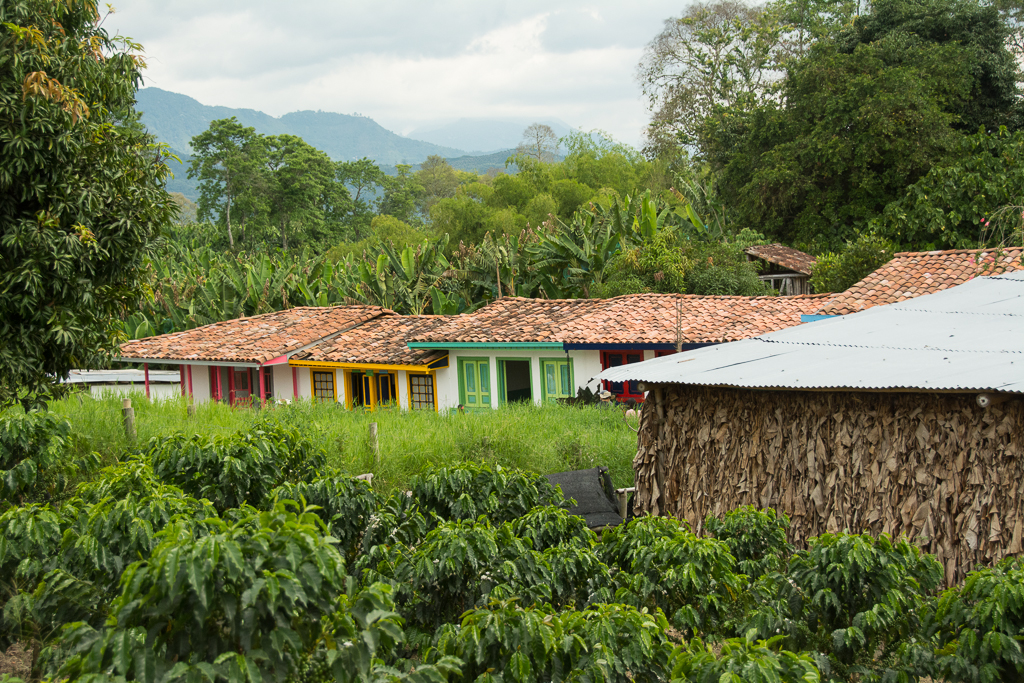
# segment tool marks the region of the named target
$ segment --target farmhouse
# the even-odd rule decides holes
[[[456,316],[403,316],[375,306],[301,308],[217,323],[192,330],[128,342],[122,346],[122,360],[150,364],[178,365],[183,393],[196,401],[221,400],[231,405],[308,398],[339,403],[350,409],[391,404],[404,409],[448,410],[461,404],[470,410],[495,408],[512,401],[542,402],[575,396],[581,387],[599,388],[595,378],[603,369],[711,344],[741,339],[799,324],[802,316],[819,308],[827,296],[771,297],[714,297],[644,294],[605,299],[559,300],[503,298],[475,312]],[[621,400],[644,397],[635,384],[610,383],[606,386]]]
[[[176,365],[179,369],[182,395],[192,396],[198,401],[223,400],[231,404],[313,395],[312,376],[300,373],[288,363],[290,357],[319,342],[326,341],[386,313],[385,309],[374,306],[345,306],[341,307],[300,307],[267,314],[215,323],[190,330],[129,341],[121,346],[121,360],[142,363],[148,375],[149,364]]]
[[[450,368],[436,375],[442,406],[461,404],[468,410],[494,408],[511,401],[541,402],[572,397],[582,388],[599,389],[598,374],[606,368],[635,363],[685,350],[745,338],[799,324],[802,315],[816,310],[828,296],[773,297],[703,296],[672,294],[635,294],[606,299],[546,300],[509,297],[494,302],[472,314],[449,317],[445,323],[410,339],[409,348],[447,350]],[[644,397],[635,383],[608,382],[605,386],[620,400]]]
[[[958,582],[973,565],[1021,552],[1024,531],[1024,290],[1024,271],[972,280],[940,292],[676,356],[603,371],[601,380],[640,383],[651,393],[643,407],[637,455],[635,512],[686,518],[698,530],[706,516],[744,505],[777,508],[792,517],[792,540],[798,544],[819,533],[845,530],[908,536],[944,563],[947,583]]]

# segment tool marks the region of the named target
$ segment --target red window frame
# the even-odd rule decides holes
[[[632,349],[628,350],[611,350],[601,351],[601,358],[602,370],[634,362],[642,362],[644,358],[644,351],[639,349]],[[639,390],[637,382],[630,382],[614,383],[607,381],[603,381],[602,385],[607,390],[611,392],[617,401],[624,401],[630,398],[634,398],[639,402],[643,401],[644,393]],[[613,365],[611,359],[612,355],[619,357],[622,361]],[[626,359],[630,356],[639,356],[639,358],[631,361]]]

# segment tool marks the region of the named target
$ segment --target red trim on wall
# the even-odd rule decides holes
[[[293,394],[295,399],[298,399],[299,396],[298,379],[297,367],[292,367]]]
[[[150,399],[150,381],[149,368],[148,363],[144,363],[145,390],[146,399]]]

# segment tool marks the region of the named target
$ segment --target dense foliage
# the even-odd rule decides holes
[[[1016,131],[1021,125],[1021,14],[1017,3],[983,3],[972,0],[882,0],[870,3],[774,1],[755,7],[722,0],[697,5],[667,23],[664,31],[649,45],[637,76],[652,108],[648,147],[657,154],[679,157],[684,146],[710,167],[712,193],[730,207],[732,218],[773,238],[816,253],[836,251],[867,233],[878,233],[902,249],[964,248],[1020,241],[1019,220],[999,231],[978,229],[1006,207],[1023,205],[1020,182],[1012,182],[1022,167],[1021,155],[1012,153]]]
[[[172,202],[163,188],[167,170],[160,160],[162,151],[140,127],[132,107],[142,68],[139,46],[109,35],[101,26],[96,1],[50,2],[43,0],[16,0],[0,5],[0,406],[19,400],[28,407],[61,392],[59,381],[73,368],[94,366],[105,361],[116,347],[119,321],[142,295],[141,273],[145,249],[172,215]]]
[[[233,436],[213,440],[172,436],[154,441],[119,463],[86,477],[59,500],[47,501],[44,489],[30,488],[0,516],[0,648],[20,640],[33,655],[34,675],[90,680],[326,683],[330,681],[728,681],[909,680],[936,674],[949,681],[989,681],[1024,673],[1020,642],[1024,621],[1019,560],[972,572],[963,586],[939,594],[940,566],[906,542],[844,533],[812,538],[807,550],[794,551],[785,541],[788,518],[747,507],[705,521],[714,538],[695,534],[677,520],[645,517],[596,534],[564,509],[567,504],[542,476],[473,462],[431,470],[404,492],[386,499],[362,482],[326,467],[324,453],[297,433],[264,417]],[[22,459],[35,458],[74,438],[63,424],[32,416],[0,417],[4,434],[29,434],[14,441]]]

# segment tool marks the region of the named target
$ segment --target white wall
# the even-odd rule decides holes
[[[436,372],[438,407],[441,411],[455,408],[459,403],[458,364],[459,358],[489,358],[489,364],[491,395],[491,407],[497,409],[501,403],[501,398],[498,393],[498,358],[521,358],[530,360],[532,383],[532,398],[535,405],[540,405],[542,401],[541,359],[565,358],[565,352],[558,349],[454,349],[449,351],[449,367]],[[596,350],[574,350],[569,352],[573,367],[573,375],[577,389],[587,386],[596,391],[599,382],[590,380],[601,372],[600,352]]]
[[[133,400],[145,400],[145,384],[89,384],[90,395],[94,398],[99,399],[110,396],[129,397]],[[181,397],[180,383],[150,383],[150,400],[158,401]]]
[[[286,364],[272,366],[265,368],[265,372],[269,372],[273,373],[273,378],[274,400],[292,401],[295,397],[292,378],[292,368]]]
[[[198,404],[208,401],[212,398],[212,393],[210,383],[210,373],[209,366],[203,365],[195,365],[191,367],[192,391],[193,401]],[[185,371],[186,383],[188,382],[189,368],[187,365]]]

